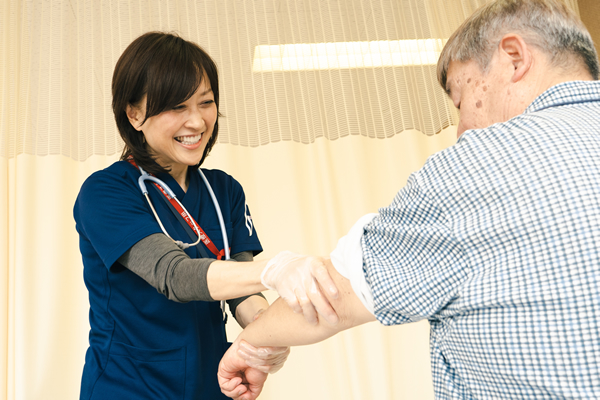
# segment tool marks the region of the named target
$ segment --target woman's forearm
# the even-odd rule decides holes
[[[238,262],[232,261],[215,261],[209,266],[206,278],[208,289],[213,300],[223,300],[240,297],[263,291],[266,289],[262,284],[260,278],[262,271],[269,260],[261,261]]]

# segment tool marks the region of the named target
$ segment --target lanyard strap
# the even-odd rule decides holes
[[[203,230],[190,214],[185,211],[177,200],[173,198],[165,191],[163,187],[155,182],[152,182],[157,189],[161,192],[171,205],[179,214],[191,229],[195,231],[197,226],[199,236],[201,240],[205,245],[217,258],[218,261],[225,257],[225,252],[223,248],[220,252],[214,243]],[[131,156],[127,161],[136,168],[139,168]]]
[[[188,235],[191,242],[195,242],[198,237],[197,232],[188,225],[182,217],[166,198],[158,193],[158,196],[165,205],[170,211],[184,229]],[[210,258],[205,247],[202,243],[198,242],[195,246],[199,253],[201,258]]]

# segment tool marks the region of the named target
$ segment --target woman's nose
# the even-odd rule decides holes
[[[190,129],[201,130],[206,126],[205,122],[204,117],[200,109],[195,109],[190,112],[190,114],[186,124]]]

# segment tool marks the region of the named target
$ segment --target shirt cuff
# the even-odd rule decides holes
[[[354,291],[357,296],[370,313],[374,314],[374,303],[371,289],[366,280],[363,270],[363,254],[361,242],[365,226],[370,223],[377,214],[374,213],[365,215],[358,220],[350,230],[347,235],[339,239],[337,246],[330,254],[332,263],[336,270],[343,276],[349,280]]]

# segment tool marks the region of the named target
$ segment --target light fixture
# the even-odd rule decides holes
[[[315,43],[270,45],[260,45],[255,47],[253,66],[253,72],[286,71],[338,69],[426,65],[436,64],[440,53],[447,39],[413,39],[404,40]]]

